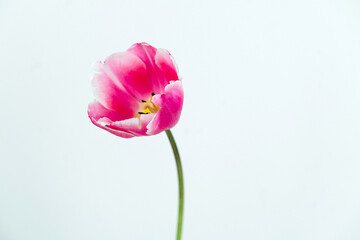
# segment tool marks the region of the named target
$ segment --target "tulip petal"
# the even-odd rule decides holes
[[[121,121],[117,121],[110,124],[107,126],[114,129],[132,134],[135,136],[146,136],[147,128],[147,126],[154,117],[157,114],[144,114],[139,118],[132,118]]]
[[[134,137],[134,135],[130,133],[116,129],[109,128],[108,125],[112,123],[114,121],[121,121],[127,119],[127,117],[120,113],[115,111],[110,110],[106,108],[98,102],[94,102],[89,104],[88,109],[88,115],[93,124],[116,135],[121,137],[128,138]]]
[[[104,62],[104,70],[106,73],[119,88],[122,89],[134,98],[135,101],[140,101],[149,97],[153,91],[151,84],[148,78],[147,70],[146,66],[142,60],[136,56],[130,53],[124,52],[126,53],[116,53],[108,57]]]
[[[108,109],[101,104],[100,102],[95,101],[91,103],[90,103],[88,107],[88,114],[90,118],[94,118],[96,121],[100,119],[105,117],[111,120],[112,122],[116,121],[120,121],[130,118],[122,113]]]
[[[147,131],[147,126],[152,119],[154,118],[155,114],[147,114],[141,115],[140,119],[138,118],[128,118],[122,114],[115,111],[110,110],[106,108],[98,102],[94,101],[96,102],[89,104],[88,110],[88,114],[91,120],[95,125],[112,133],[118,136],[124,137],[128,138],[136,136],[145,136]]]
[[[93,86],[95,98],[105,107],[111,110],[115,111],[120,112],[124,115],[129,117],[133,117],[139,107],[139,102],[132,98],[127,92],[120,88],[105,74],[105,73],[101,72],[94,75],[93,80]]]
[[[156,94],[162,94],[164,88],[169,82],[162,71],[156,63],[156,61],[155,57],[157,53],[157,49],[153,47],[146,43],[137,43],[127,50],[127,52],[131,53],[138,57],[143,61],[146,66],[147,74],[149,80],[152,86],[153,92]]]
[[[163,49],[158,49],[155,56],[155,60],[156,64],[162,72],[167,80],[167,84],[171,81],[174,81],[179,80],[178,72],[178,68],[172,56],[167,50]]]
[[[98,126],[98,127],[103,129],[117,136],[125,138],[131,138],[135,136],[135,135],[132,134],[127,132],[119,131],[120,130],[110,128],[106,125],[102,125],[97,122],[96,122],[91,119],[91,121],[92,121],[94,125]]]
[[[171,128],[176,125],[180,117],[181,112],[183,104],[183,90],[181,81],[175,81],[167,85],[164,90],[164,94],[160,95],[155,95],[152,100],[155,104],[161,107],[147,127],[148,129],[147,134],[152,135],[157,134],[163,131]]]

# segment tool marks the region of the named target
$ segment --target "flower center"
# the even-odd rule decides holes
[[[136,119],[137,117],[139,120],[139,130],[141,127],[141,123],[140,119],[141,115],[145,114],[156,113],[159,111],[160,107],[152,102],[152,97],[156,94],[152,93],[152,96],[148,98],[148,100],[147,101],[143,100],[141,100],[142,103],[140,105],[139,110],[136,115]]]

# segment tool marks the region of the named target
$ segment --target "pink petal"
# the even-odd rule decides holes
[[[153,87],[148,77],[147,67],[141,59],[134,55],[130,53],[117,53],[110,56],[105,60],[104,65],[104,71],[109,77],[119,88],[126,92],[133,97],[135,101],[140,101],[149,97],[153,91]]]
[[[135,136],[133,134],[108,127],[109,124],[112,124],[113,121],[121,121],[127,118],[123,115],[117,112],[107,109],[102,105],[98,102],[94,102],[89,104],[88,109],[88,113],[89,117],[93,124],[118,136],[125,138],[130,138]]]
[[[162,72],[167,80],[168,82],[173,81],[179,80],[178,71],[177,66],[172,56],[167,50],[163,49],[158,49],[155,56],[155,60],[156,64]]]
[[[139,103],[134,99],[124,90],[120,88],[105,74],[106,73],[101,72],[94,75],[93,80],[93,86],[95,98],[106,108],[112,110],[119,112],[128,117],[133,117],[139,107]]]
[[[105,126],[100,124],[92,119],[91,118],[92,123],[100,128],[101,128],[117,136],[125,138],[131,138],[135,136],[133,134],[121,131],[120,131],[116,129],[109,128],[109,127],[105,125]]]
[[[161,108],[156,114],[152,121],[151,121],[147,127],[148,129],[147,134],[152,135],[157,134],[163,131],[171,128],[176,125],[180,117],[183,104],[183,90],[181,81],[176,81],[169,84],[165,87],[164,94],[154,96],[152,100],[155,104],[161,107]]]
[[[147,126],[154,117],[157,114],[142,114],[140,118],[141,123],[139,125],[139,118],[132,118],[121,121],[113,122],[107,126],[120,131],[126,132],[135,136],[146,136],[147,128]]]
[[[121,121],[130,118],[127,116],[119,112],[108,109],[105,107],[100,103],[96,101],[93,102],[88,105],[88,113],[89,117],[94,119],[96,121],[100,119],[105,117],[109,119],[110,119],[111,122],[117,121]]]
[[[155,57],[157,53],[157,49],[153,47],[146,43],[137,43],[127,50],[127,52],[134,54],[142,60],[146,66],[148,78],[152,86],[153,92],[156,94],[162,94],[164,88],[169,82],[165,75],[156,63],[156,61]]]

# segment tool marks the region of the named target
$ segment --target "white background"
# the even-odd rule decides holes
[[[117,137],[92,125],[87,116],[87,106],[93,99],[90,77],[93,63],[115,52],[124,51],[134,43],[144,41],[170,51],[179,65],[185,92],[185,101],[181,120],[173,130],[182,157],[185,176],[185,198],[184,240],[214,239],[279,240],[347,240],[360,239],[360,4],[357,0],[321,1],[208,1],[181,0],[175,1],[114,1],[20,1],[0,0],[0,240],[97,240],[102,239],[145,240],[167,240],[175,238],[177,214],[177,176],[172,152],[165,134],[128,140]]]

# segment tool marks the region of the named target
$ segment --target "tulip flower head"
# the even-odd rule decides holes
[[[146,43],[137,43],[130,47],[126,52],[120,53],[116,53],[108,57],[103,63],[99,62],[96,66],[96,73],[93,78],[93,87],[96,100],[88,105],[88,114],[91,121],[97,126],[120,137],[129,138],[136,136],[144,136],[157,134],[176,125],[180,117],[183,103],[183,90],[181,81],[179,78],[177,67],[172,56],[167,50],[161,49],[157,49]]]

